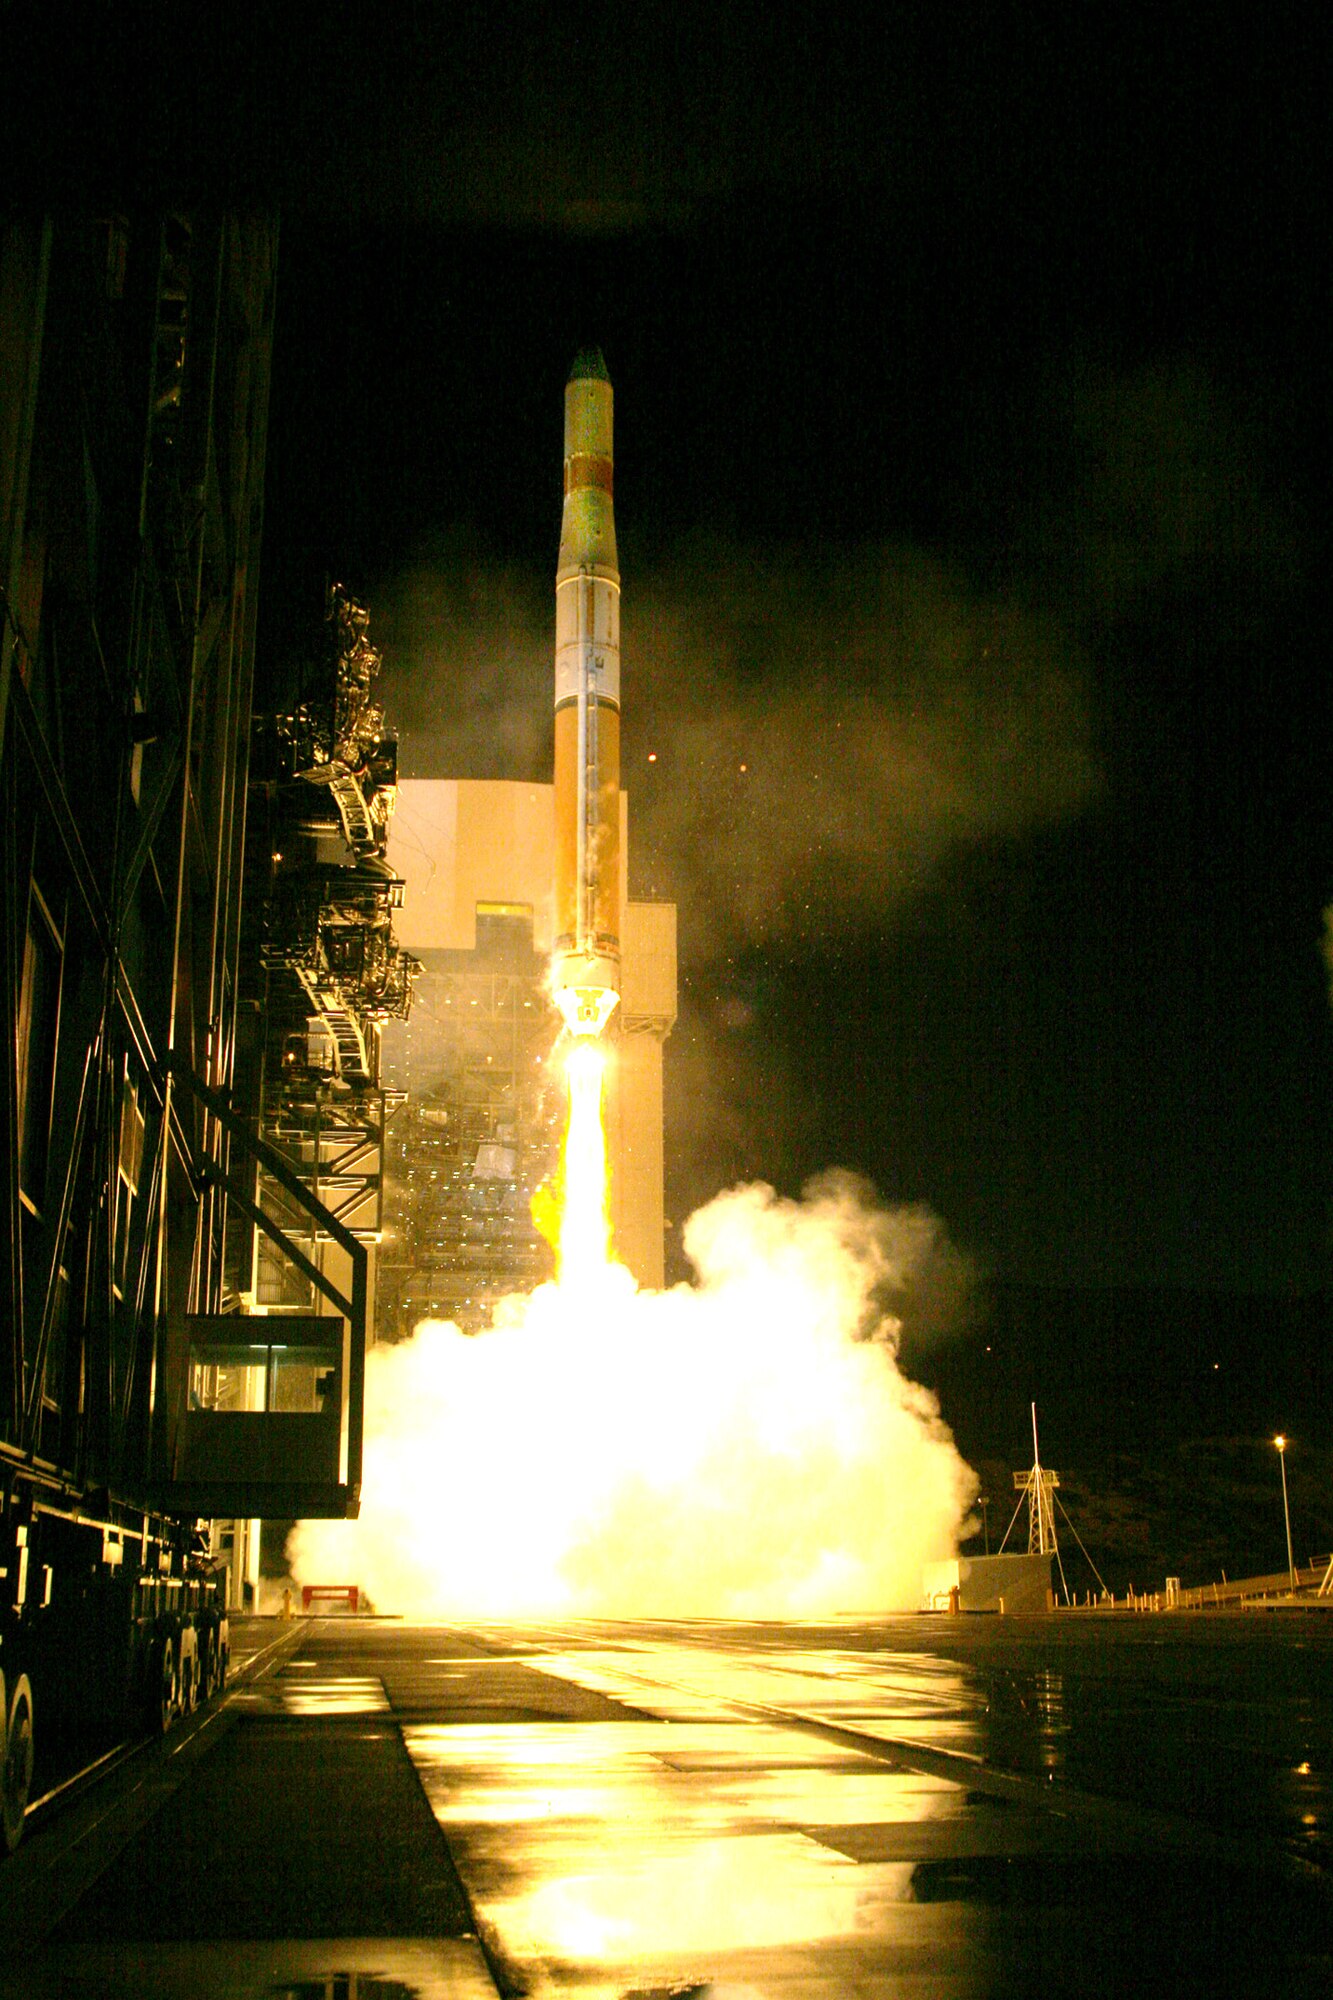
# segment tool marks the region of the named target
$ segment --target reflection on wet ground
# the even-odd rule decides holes
[[[711,1632],[708,1645],[604,1631],[549,1636],[550,1651],[526,1657],[530,1666],[655,1718],[608,1725],[409,1728],[404,1738],[477,1908],[525,1992],[828,1996],[1187,1992],[1260,1989],[1280,1963],[1287,1992],[1328,1990],[1325,1891],[1253,1840],[1253,1814],[1230,1825],[1192,1821],[1140,1785],[1112,1786],[1129,1796],[1104,1799],[1067,1782],[1072,1735],[1067,1663],[966,1660],[877,1646],[782,1650],[780,1637]],[[1113,1635],[1088,1658],[1102,1680],[1102,1714],[1116,1707]],[[1140,1761],[1152,1766],[1155,1730],[1140,1727]],[[1128,1694],[1142,1659],[1119,1664]],[[1080,1764],[1096,1766],[1095,1744],[1079,1743]],[[1086,1722],[1093,1706],[1081,1688],[1075,1714]]]
[[[907,1827],[938,1812],[966,1812],[961,1789],[893,1773],[794,1733],[747,1725],[629,1724],[409,1731],[407,1745],[445,1830],[462,1832],[469,1887],[518,1962],[648,1958],[757,1949],[854,1935],[863,1921],[868,1878],[814,1830],[876,1820]],[[909,1860],[880,1871],[874,1888],[906,1897]]]
[[[634,1648],[611,1653],[554,1654],[532,1663],[549,1672],[632,1703],[647,1695],[655,1712],[681,1717],[712,1713],[744,1704],[781,1709],[785,1713],[809,1711],[875,1733],[976,1757],[982,1754],[988,1702],[978,1681],[951,1662],[886,1654],[872,1660],[840,1650],[822,1656],[796,1655],[789,1661],[766,1654],[722,1653],[714,1659],[694,1648],[644,1648],[641,1663]]]
[[[381,1714],[390,1712],[382,1683],[376,1677],[354,1674],[331,1674],[318,1672],[314,1661],[293,1661],[259,1683],[235,1695],[235,1703],[247,1711],[298,1716],[317,1716]]]
[[[34,1957],[0,1962],[0,1995],[106,1995],[109,2000],[438,2000],[570,1994],[585,2000],[989,2000],[991,1996],[1330,1992],[1329,1775],[1333,1767],[1333,1621],[1173,1618],[1150,1621],[906,1619],[826,1628],[610,1625],[455,1630],[368,1620],[316,1620],[292,1636],[180,1756],[163,1745],[153,1765],[57,1838],[43,1834],[0,1873],[0,1916],[57,1890]]]

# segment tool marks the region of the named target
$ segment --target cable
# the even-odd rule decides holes
[[[1027,1495],[1020,1490],[1019,1498],[998,1550],[996,1554],[1002,1554],[1015,1521]]]
[[[1063,1515],[1100,1586],[1104,1594],[1110,1594],[1104,1581],[1083,1544],[1076,1528],[1062,1502],[1057,1502]]]

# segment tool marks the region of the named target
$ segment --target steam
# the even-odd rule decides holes
[[[916,1605],[924,1565],[955,1550],[976,1488],[929,1394],[901,1372],[898,1347],[905,1318],[923,1335],[958,1319],[968,1276],[923,1210],[886,1214],[852,1181],[826,1178],[795,1203],[756,1183],[716,1197],[689,1219],[681,1240],[695,1279],[664,1293],[640,1292],[619,1265],[505,1301],[488,1333],[473,1339],[440,1322],[368,1357],[364,1511],[357,1524],[302,1524],[289,1547],[299,1577],[361,1580],[379,1608],[448,1617],[595,1615],[813,1616]],[[763,551],[709,538],[645,564],[626,540],[624,781],[631,797],[631,894],[672,897],[681,911],[681,959],[711,1001],[684,996],[672,1057],[698,1077],[695,1125],[672,1142],[746,1173],[784,1148],[764,1145],[765,1122],[794,1101],[765,1046],[763,1090],[754,1089],[748,1002],[729,989],[728,962],[750,954],[825,952],[842,937],[887,929],[954,853],[1075,814],[1097,790],[1081,666],[1066,633],[922,556],[889,547]],[[550,599],[547,579],[494,563],[461,539],[436,546],[376,606],[387,662],[383,693],[404,734],[404,775],[546,780],[549,774]]]
[[[491,1331],[469,1339],[447,1323],[425,1322],[409,1343],[373,1349],[368,1359],[363,1516],[355,1523],[301,1523],[288,1545],[294,1575],[305,1581],[361,1581],[378,1609],[444,1617],[694,1615],[787,1617],[915,1606],[924,1564],[954,1551],[977,1486],[929,1395],[898,1368],[899,1321],[885,1312],[939,1256],[939,1232],[919,1210],[885,1215],[847,1178],[824,1178],[794,1202],[759,1184],[721,1194],[687,1222],[684,1243],[696,1280],[663,1293],[637,1291],[624,1268],[610,1263],[592,1282],[546,1286],[502,1302]]]
[[[984,839],[1015,835],[1078,811],[1097,790],[1081,663],[1061,630],[919,555],[883,546],[836,553],[720,546],[711,536],[644,567],[626,546],[624,779],[631,805],[631,894],[673,898],[680,908],[682,961],[697,968],[751,946],[795,945],[890,921],[950,854]],[[386,652],[385,695],[411,749],[404,775],[549,779],[550,588],[455,541],[430,552],[376,607]]]
[[[1094,788],[1080,680],[1058,631],[1003,602],[981,598],[935,564],[897,550],[844,554],[828,571],[813,559],[738,556],[720,591],[710,593],[704,552],[685,557],[664,584],[650,578],[634,614],[635,740],[655,763],[632,765],[633,851],[653,893],[673,895],[682,907],[688,956],[716,957],[737,947],[801,946],[890,921],[959,848],[1048,822],[1082,806]]]

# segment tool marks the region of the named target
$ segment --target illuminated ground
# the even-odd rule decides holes
[[[1329,1990],[1333,1618],[1294,1613],[1225,1617],[898,1620],[836,1627],[680,1625],[455,1628],[333,1618],[309,1623],[174,1756],[150,1751],[63,1812],[47,1816],[0,1878],[0,1929],[36,1950],[11,1962],[6,1992],[316,1996],[353,1971],[381,2000],[504,1992],[845,2000],[1008,1994]]]

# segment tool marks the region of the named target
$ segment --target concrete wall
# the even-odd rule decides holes
[[[535,947],[546,955],[552,944],[553,862],[553,787],[496,781],[408,780],[401,782],[389,836],[388,861],[405,882],[404,907],[395,920],[396,936],[409,949],[473,950],[476,943],[475,913],[478,902],[509,902],[532,907]]]
[[[956,1609],[967,1612],[989,1611],[1017,1615],[1043,1614],[1052,1609],[1051,1555],[1021,1554],[957,1558],[928,1566],[923,1577],[923,1609],[946,1611],[952,1610],[951,1592],[958,1591]]]

